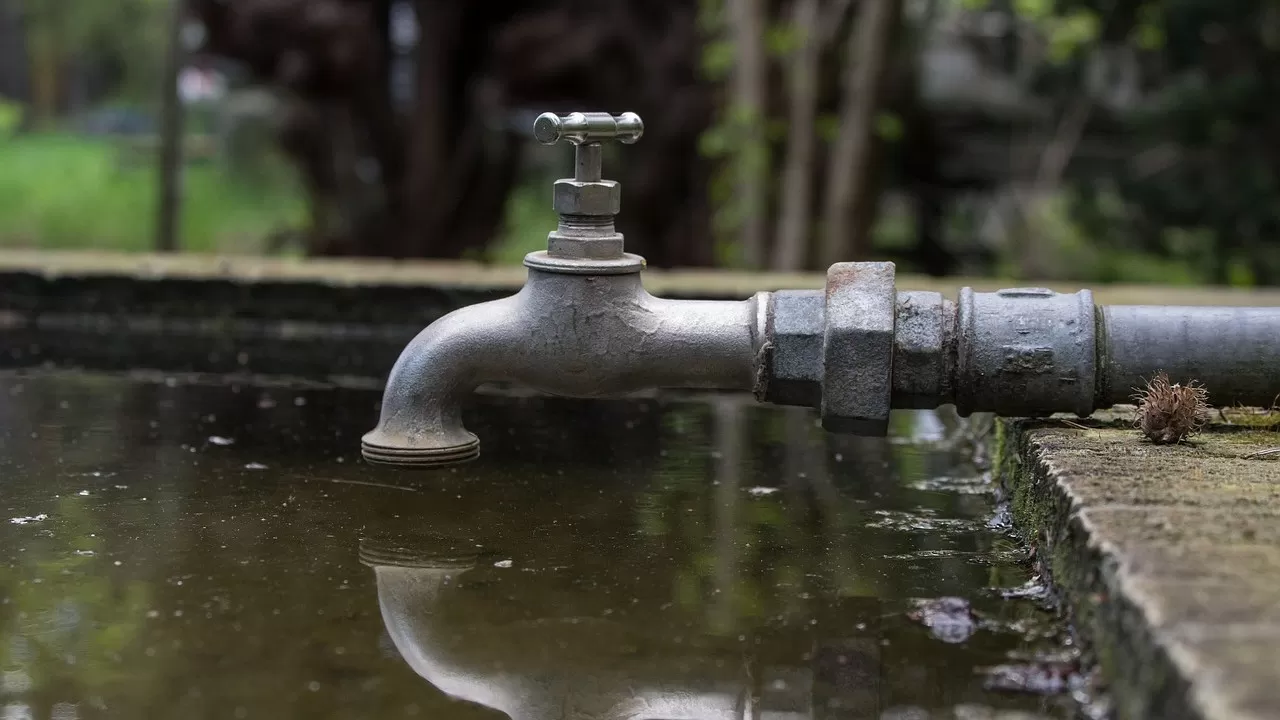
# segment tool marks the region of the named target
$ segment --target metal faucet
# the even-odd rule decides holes
[[[529,274],[525,285],[515,296],[459,309],[431,324],[406,347],[390,373],[377,428],[364,436],[361,447],[366,461],[395,465],[433,466],[471,460],[479,454],[479,440],[463,427],[459,409],[476,387],[486,382],[509,381],[549,394],[587,398],[623,394],[656,387],[678,387],[752,390],[764,337],[766,293],[744,301],[677,301],[653,297],[640,284],[644,258],[623,251],[623,237],[613,226],[621,205],[619,183],[602,178],[603,142],[614,140],[630,144],[642,137],[643,124],[636,114],[574,113],[564,116],[541,114],[534,124],[535,137],[545,145],[564,141],[575,145],[575,176],[554,183],[554,206],[559,216],[558,228],[549,234],[547,250],[530,253],[523,259]]]
[[[555,395],[592,398],[655,388],[699,388],[752,391],[760,402],[817,407],[827,430],[865,435],[885,435],[890,409],[955,405],[962,416],[981,411],[1022,417],[1071,412],[1081,416],[1129,400],[1134,389],[1162,369],[1175,381],[1200,380],[1216,405],[1272,405],[1280,391],[1280,308],[1096,306],[1088,289],[1067,295],[1036,287],[982,293],[964,287],[955,303],[934,292],[897,292],[893,263],[839,263],[829,267],[825,290],[761,292],[744,301],[675,301],[653,297],[640,285],[644,259],[626,252],[612,220],[620,208],[619,184],[601,178],[603,142],[636,143],[644,129],[636,114],[574,113],[563,117],[548,113],[536,118],[533,134],[543,145],[569,141],[576,149],[576,176],[553,185],[559,227],[549,234],[547,250],[527,254],[528,281],[515,296],[460,309],[431,324],[408,345],[391,371],[377,428],[363,437],[363,457],[373,463],[427,467],[467,461],[479,455],[479,442],[461,423],[460,406],[480,383],[504,380]]]

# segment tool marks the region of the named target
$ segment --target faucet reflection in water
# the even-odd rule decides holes
[[[814,667],[833,653],[817,653],[809,665],[782,666],[762,664],[741,641],[700,637],[677,614],[640,610],[645,615],[621,622],[595,617],[558,617],[553,610],[542,615],[524,606],[504,609],[481,598],[468,584],[468,575],[476,571],[477,557],[446,553],[414,552],[365,540],[361,544],[361,560],[376,572],[378,599],[386,629],[408,666],[447,695],[500,711],[515,720],[809,720],[816,717],[837,717],[849,720],[878,717],[875,682],[846,686],[838,701],[823,703],[843,709],[835,716],[815,710],[815,678],[823,669]],[[858,671],[878,676],[878,641],[868,639],[842,645],[836,666],[847,676]]]
[[[743,464],[752,453],[745,397],[711,398],[710,446],[716,457],[708,527],[712,534],[703,598],[690,604],[672,601],[685,564],[698,559],[640,542],[636,548],[595,546],[574,523],[508,519],[494,541],[499,545],[532,545],[543,548],[532,557],[495,555],[479,546],[490,543],[485,529],[454,523],[421,530],[416,517],[397,527],[385,525],[360,540],[360,561],[374,570],[382,620],[400,655],[415,672],[447,695],[500,711],[514,720],[857,720],[879,718],[882,664],[879,618],[883,607],[875,598],[845,598],[834,616],[788,606],[785,592],[769,593],[764,617],[743,618],[743,571],[756,565],[747,555],[769,551],[766,537],[744,536],[745,512],[761,504],[743,483]],[[841,543],[833,543],[826,552],[804,557],[799,566],[809,576],[845,553]],[[803,413],[789,412],[785,426],[801,432],[794,449],[806,448],[813,421]],[[830,512],[843,501],[830,495],[816,499]]]

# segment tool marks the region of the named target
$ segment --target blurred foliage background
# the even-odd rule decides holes
[[[1280,158],[1277,57],[1280,52],[1280,3],[1264,0],[500,0],[480,4],[451,0],[0,0],[0,247],[148,250],[163,244],[160,201],[166,182],[181,204],[175,244],[185,251],[450,258],[514,263],[554,226],[548,182],[568,171],[569,150],[538,147],[528,136],[532,117],[544,110],[639,111],[648,127],[641,144],[611,152],[605,172],[624,183],[622,228],[630,247],[658,265],[806,271],[847,259],[892,259],[907,271],[1051,280],[1269,285],[1280,283]],[[163,173],[166,139],[182,156],[174,173]],[[166,123],[166,99],[183,121]]]

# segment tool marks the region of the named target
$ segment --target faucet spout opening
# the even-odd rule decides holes
[[[500,368],[489,367],[496,346],[505,344],[507,323],[518,296],[463,308],[447,315],[423,330],[402,352],[388,378],[378,426],[362,438],[362,453],[365,461],[376,464],[417,468],[443,467],[467,462],[479,456],[479,439],[463,427],[461,408],[463,402],[482,381],[507,379]]]
[[[473,434],[464,431],[465,437],[459,442],[452,444],[443,444],[439,448],[416,447],[392,447],[387,444],[380,444],[377,431],[372,431],[362,438],[362,455],[367,462],[382,465],[418,468],[445,467],[468,462],[479,457],[479,441]]]

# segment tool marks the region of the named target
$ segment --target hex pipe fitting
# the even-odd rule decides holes
[[[956,305],[937,292],[917,291],[897,292],[891,390],[892,406],[896,408],[932,408],[937,406],[939,398],[953,398],[951,366],[955,363],[950,349],[955,346],[955,327]]]
[[[893,263],[839,263],[831,266],[827,275],[825,319],[822,347],[822,384],[821,415],[823,427],[830,431],[862,435],[882,435],[887,432],[891,402],[896,308],[895,269]]]

